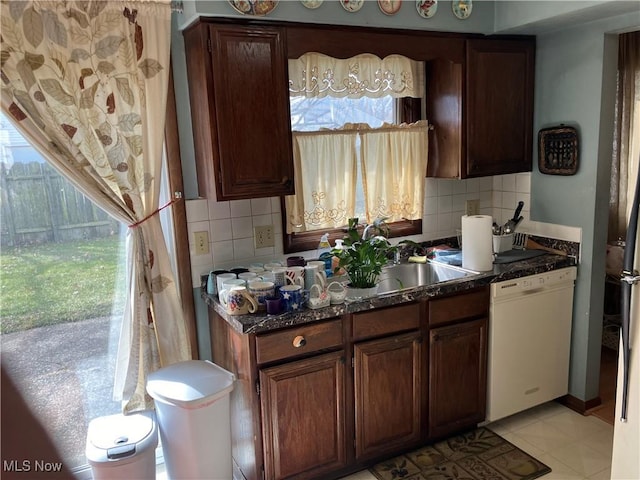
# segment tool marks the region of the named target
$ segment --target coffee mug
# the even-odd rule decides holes
[[[236,279],[237,275],[233,273],[228,272],[226,273],[221,273],[216,275],[216,280],[217,290],[218,294],[224,289],[223,284],[225,281],[232,279]]]
[[[309,292],[305,290],[299,285],[286,285],[279,288],[280,294],[282,298],[283,309],[287,312],[296,311],[302,309],[309,296]]]
[[[248,282],[252,279],[257,277],[258,275],[257,273],[253,272],[243,272],[238,274],[238,278],[241,279],[242,279]]]
[[[223,291],[222,302],[226,309],[226,312],[230,315],[242,315],[256,312],[258,305],[252,296],[247,292],[246,287],[240,286],[236,286],[227,291]]]
[[[282,312],[282,301],[281,297],[277,296],[272,296],[274,297],[269,297],[265,298],[265,302],[266,308],[267,313],[271,315],[276,315]]]
[[[226,270],[222,270],[218,269],[219,270],[214,270],[209,273],[207,284],[207,293],[211,295],[216,295],[218,292],[217,276],[226,273],[230,273]]]
[[[304,267],[306,264],[306,260],[301,256],[290,256],[292,257],[287,257],[286,261],[287,263],[287,267],[298,266],[300,266]]]
[[[235,278],[233,279],[229,279],[224,281],[222,285],[222,289],[218,292],[219,300],[222,304],[223,300],[223,297],[227,294],[229,290],[235,287],[246,287],[246,281],[242,279]]]
[[[270,262],[272,263],[268,263],[264,264],[264,269],[268,271],[271,270],[279,268],[282,268],[283,266],[281,263],[277,262]]]
[[[298,285],[302,287],[304,286],[304,275],[305,269],[301,266],[293,266],[291,267],[287,267],[286,272],[286,281],[291,284]]]
[[[228,270],[231,272],[236,274],[237,275],[238,275],[242,273],[249,272],[249,269],[245,267],[235,267]]]
[[[279,267],[278,268],[274,268],[271,272],[271,273],[273,277],[273,281],[276,287],[282,286],[287,284],[286,269],[287,268]]]
[[[254,281],[249,283],[248,288],[249,293],[253,296],[257,303],[259,310],[266,310],[266,303],[265,301],[267,297],[273,297],[275,294],[275,286],[273,282],[261,281]]]
[[[312,286],[317,284],[320,288],[324,290],[325,284],[324,270],[321,275],[319,270],[318,265],[311,265],[309,264],[303,268],[305,268],[304,277],[304,286],[306,290],[311,290]]]
[[[327,269],[325,262],[320,260],[313,260],[315,261],[311,261],[307,262],[307,265],[317,265],[318,267],[318,271],[322,274],[324,275],[325,281],[328,275],[327,271],[328,272],[331,273],[331,269],[330,267]]]

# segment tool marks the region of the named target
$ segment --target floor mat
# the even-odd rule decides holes
[[[472,431],[447,439],[380,463],[371,468],[370,472],[377,478],[381,480],[407,479],[411,480],[452,479],[479,480],[532,480],[548,473],[551,469],[490,430],[483,427]]]

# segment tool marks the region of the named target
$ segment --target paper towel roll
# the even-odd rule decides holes
[[[493,220],[491,216],[485,215],[474,215],[472,216],[464,215],[461,220],[462,234],[462,267],[476,271],[488,271],[493,269],[493,259],[492,228]]]

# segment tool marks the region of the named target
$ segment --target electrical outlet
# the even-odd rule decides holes
[[[201,231],[199,232],[194,232],[195,250],[196,255],[205,254],[209,253],[209,246],[208,231]]]
[[[255,248],[259,248],[272,247],[275,245],[274,238],[273,229],[273,225],[267,225],[263,226],[255,226],[254,228]]]
[[[469,216],[474,215],[479,215],[479,203],[480,203],[479,199],[474,199],[470,200],[466,200],[465,203],[465,214]]]

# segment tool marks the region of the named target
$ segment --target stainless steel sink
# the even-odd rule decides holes
[[[468,277],[476,273],[449,265],[434,263],[404,263],[385,267],[382,272],[379,279],[378,294],[384,294],[414,288],[420,286],[425,286],[452,280]]]

